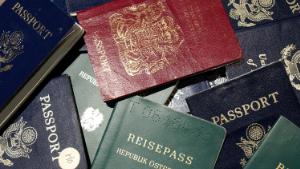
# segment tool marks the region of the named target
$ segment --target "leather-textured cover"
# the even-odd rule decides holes
[[[300,100],[300,79],[297,75],[299,71],[294,65],[296,65],[300,62],[296,59],[300,56],[299,52],[300,46],[300,33],[299,29],[300,23],[300,18],[298,17],[280,21],[256,27],[254,29],[242,30],[236,33],[243,51],[243,58],[240,62],[236,63],[226,66],[226,72],[229,79],[232,79],[239,76],[252,71],[276,61],[283,59],[285,60],[285,66],[291,82],[295,90],[296,95]]]
[[[241,58],[241,51],[239,45],[220,1],[170,0],[151,0],[147,1],[137,0],[125,1],[117,0],[110,3],[83,11],[78,13],[77,18],[86,31],[85,40],[91,60],[98,82],[101,82],[100,87],[104,100],[108,101],[175,80],[198,72],[202,72],[237,60]]]
[[[70,76],[72,84],[76,102],[80,118],[81,126],[83,131],[84,137],[87,147],[87,149],[91,163],[93,162],[97,149],[103,137],[104,132],[108,124],[113,109],[112,105],[106,104],[101,97],[98,84],[95,78],[92,66],[90,63],[87,53],[81,53],[78,57],[63,73]],[[171,94],[175,87],[175,85],[170,86],[154,93],[147,93],[144,97],[157,103],[164,104]]]
[[[71,13],[75,13],[81,10],[87,9],[95,6],[101,5],[105,3],[111,2],[113,0],[87,0],[89,1],[85,0],[64,0],[67,6],[68,12]]]
[[[124,101],[119,102],[115,108],[102,142],[98,150],[96,158],[91,169],[109,169],[122,168],[147,169],[152,168],[193,169],[213,169],[216,160],[225,137],[225,132],[224,128],[213,124],[207,121],[178,112],[166,107],[139,97],[135,97]]]
[[[74,22],[49,1],[43,1],[35,0],[31,1],[21,0],[9,0],[0,2],[0,14],[3,24],[0,25],[0,106],[0,111],[27,81],[39,68],[44,62],[57,45],[71,28],[74,24]]]
[[[300,131],[299,127],[294,124],[286,118],[282,116],[276,123],[264,140],[260,146],[260,147],[255,153],[244,169],[291,169],[300,168],[299,158],[300,156]]]
[[[252,1],[242,0],[222,0],[223,4],[230,19],[233,27],[236,30],[242,30],[255,27],[258,25],[260,25],[290,18],[300,15],[300,2],[296,0],[256,0]]]
[[[1,149],[0,164],[1,169],[7,168],[22,169],[27,168],[36,169],[73,168],[88,169],[87,160],[85,155],[85,151],[78,119],[77,115],[77,111],[69,78],[66,76],[61,76],[50,81],[40,92],[20,115],[4,132],[0,138],[0,145]]]
[[[216,124],[224,126],[228,132],[220,156],[216,165],[215,169],[222,169],[243,168],[249,159],[257,149],[259,144],[263,139],[265,135],[275,122],[276,122],[280,115],[283,115],[300,126],[300,106],[295,95],[285,71],[285,69],[282,62],[277,62],[257,70],[216,87],[193,96],[187,99],[187,102],[190,108],[192,114],[199,117],[213,122]]]

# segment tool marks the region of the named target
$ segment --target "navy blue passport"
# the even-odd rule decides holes
[[[298,66],[300,62],[296,59],[300,57],[300,52],[298,52],[300,48],[300,17],[296,17],[284,20],[256,27],[257,28],[240,31],[236,33],[243,51],[243,60],[234,64],[228,65],[226,68],[226,72],[229,79],[233,79],[234,78],[262,67],[279,60],[284,59],[286,68],[298,99],[300,99],[300,79]]]
[[[49,1],[31,0],[0,0],[0,15],[1,19],[0,30],[0,109],[0,127],[2,126],[2,122],[8,119],[16,109],[32,91],[45,77],[54,67],[77,40],[73,35],[76,32],[79,32],[74,28],[79,26],[70,18]]]
[[[0,168],[27,169],[56,169],[60,168],[65,169],[87,169],[88,167],[78,119],[69,77],[65,76],[61,76],[50,81],[11,125],[5,130],[0,138]]]
[[[215,168],[216,169],[242,169],[253,154],[257,150],[260,143],[263,139],[265,135],[278,119],[280,115],[284,116],[299,126],[300,126],[300,106],[295,95],[292,87],[286,74],[284,66],[282,62],[276,62],[269,65],[216,87],[188,98],[187,101],[192,114],[199,117],[210,121],[226,128],[228,133]]]
[[[111,2],[113,0],[65,0],[66,2],[67,8],[70,14],[71,13],[75,13],[81,10],[87,9],[95,6],[101,5],[105,3]]]
[[[273,22],[297,16],[300,14],[300,1],[296,0],[222,0],[224,6],[231,22],[234,29],[237,30],[252,27],[263,24]]]

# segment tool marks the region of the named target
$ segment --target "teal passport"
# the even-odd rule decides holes
[[[107,129],[106,129],[103,140],[98,150],[97,155],[91,169],[149,169],[154,168],[159,169],[213,169],[225,137],[225,129],[209,122],[183,113],[177,112],[169,108],[137,96],[118,103],[114,110]]]
[[[72,85],[79,114],[80,118],[81,125],[83,132],[90,160],[92,162],[95,156],[97,148],[100,143],[109,120],[113,109],[111,105],[107,105],[102,99],[99,92],[97,81],[96,81],[92,66],[91,65],[87,53],[83,53],[78,56],[78,58],[65,70],[64,74],[68,74],[71,78]],[[176,86],[171,86],[158,92],[145,96],[147,98],[158,103],[163,104],[168,98],[171,94],[175,87]]]
[[[250,160],[245,168],[246,169],[300,169],[300,163],[299,161],[300,157],[300,129],[293,123],[282,116],[277,122],[266,137],[262,143],[259,148]]]

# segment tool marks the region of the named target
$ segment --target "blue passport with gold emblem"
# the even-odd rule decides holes
[[[257,27],[253,29],[243,30],[237,32],[236,34],[243,50],[243,61],[230,65],[226,66],[226,72],[229,79],[232,79],[246,73],[250,72],[259,68],[267,65],[275,61],[284,60],[286,69],[288,73],[293,87],[294,87],[296,95],[300,100],[300,76],[297,74],[300,74],[299,70],[300,56],[300,33],[299,29],[300,23],[300,17],[296,17],[287,19]]]
[[[1,20],[0,29],[0,109],[0,129],[5,122],[16,112],[16,110],[33,91],[38,85],[63,57],[67,52],[75,43],[79,39],[83,33],[82,29],[70,18],[49,1],[31,0],[0,0],[0,16]]]
[[[56,169],[60,168],[65,169],[87,169],[88,167],[79,123],[77,115],[77,111],[74,100],[70,80],[68,76],[61,76],[50,81],[41,91],[15,121],[5,130],[0,138],[0,168],[2,169],[6,168],[21,169],[27,168],[36,169]]]
[[[263,24],[276,21],[285,19],[297,16],[300,14],[300,0],[222,0],[224,6],[231,21],[233,28],[236,30],[252,27]]]
[[[187,102],[193,115],[203,118],[226,128],[228,133],[215,168],[216,169],[240,169],[244,167],[247,162],[258,148],[265,135],[275,123],[278,119],[280,115],[284,116],[299,126],[300,126],[300,107],[282,62],[276,62],[259,69],[221,85],[188,98]]]

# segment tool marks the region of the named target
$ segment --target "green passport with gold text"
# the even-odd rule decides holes
[[[299,169],[300,167],[300,128],[284,117],[282,115],[261,144],[258,150],[257,150],[244,169]]]
[[[177,112],[171,109],[143,98],[137,96],[118,103],[114,110],[92,166],[92,169],[181,169],[213,169],[225,137],[225,129],[209,122],[183,113]]]

